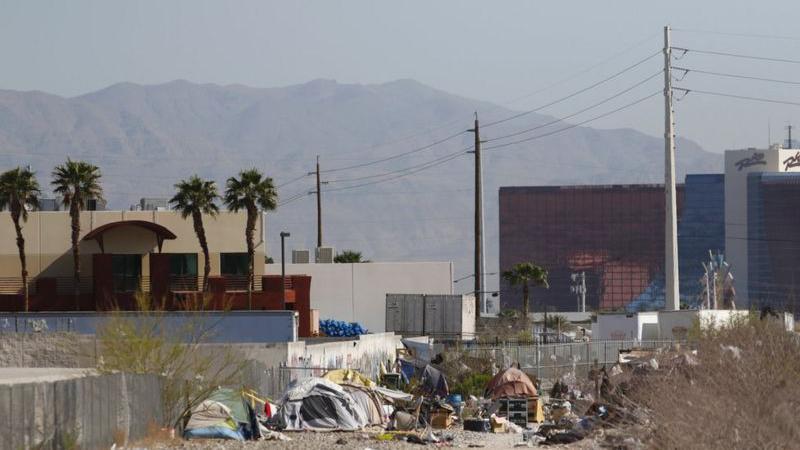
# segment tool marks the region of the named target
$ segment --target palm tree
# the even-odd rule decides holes
[[[227,180],[224,198],[224,203],[231,211],[236,212],[242,209],[246,210],[247,216],[245,236],[249,260],[248,271],[248,306],[252,310],[252,292],[254,285],[255,250],[254,237],[254,231],[259,212],[259,208],[263,211],[273,211],[277,206],[277,191],[271,178],[263,176],[256,168],[239,172],[239,178],[232,177]]]
[[[357,251],[351,250],[345,250],[336,255],[334,259],[334,263],[364,263],[371,262],[368,260],[362,260],[362,253]]]
[[[29,294],[27,278],[28,274],[26,263],[25,245],[20,219],[27,221],[29,209],[33,210],[38,208],[38,197],[40,193],[39,185],[33,172],[28,169],[22,169],[18,167],[0,174],[0,209],[9,208],[16,233],[16,240],[20,260],[25,312],[29,312]]]
[[[522,313],[523,319],[527,325],[529,307],[529,282],[536,286],[542,286],[549,289],[548,278],[548,272],[541,267],[528,262],[515,264],[509,271],[504,271],[502,275],[504,279],[513,285],[522,285],[523,303]]]
[[[204,268],[203,291],[207,291],[210,272],[210,257],[202,217],[203,213],[214,217],[218,212],[218,207],[214,202],[218,196],[215,181],[204,180],[195,174],[187,180],[182,180],[174,185],[177,192],[170,202],[176,210],[180,211],[183,218],[192,217],[194,230],[197,236],[204,255]]]
[[[74,161],[68,158],[64,164],[56,166],[52,173],[53,180],[51,184],[55,186],[54,193],[61,195],[63,206],[68,207],[71,220],[71,237],[74,271],[74,290],[76,309],[79,309],[80,279],[80,260],[78,240],[80,233],[80,213],[85,207],[89,200],[102,200],[102,189],[99,182],[101,175],[99,168],[92,164],[82,161]]]

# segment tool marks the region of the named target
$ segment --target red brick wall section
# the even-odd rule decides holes
[[[95,308],[98,310],[105,310],[112,309],[115,304],[113,285],[112,255],[108,254],[92,254],[93,268],[93,287]]]
[[[312,328],[312,319],[310,304],[310,296],[311,276],[305,275],[292,275],[291,277],[295,295],[295,309],[299,314],[299,322],[298,333],[300,337],[310,337]]]

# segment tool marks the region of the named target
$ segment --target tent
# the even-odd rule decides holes
[[[189,421],[186,426],[185,435],[186,439],[199,438],[213,438],[243,440],[248,439],[256,439],[260,438],[260,432],[254,411],[240,392],[231,389],[221,388],[211,393],[208,398],[193,408]]]
[[[294,381],[287,389],[280,402],[280,407],[275,416],[279,426],[285,430],[296,431],[306,430],[315,431],[338,430],[353,431],[363,428],[368,422],[368,415],[363,409],[344,388],[324,378],[311,377]]]
[[[538,394],[534,384],[526,374],[520,370],[512,367],[498,373],[488,383],[486,389],[486,396],[494,400],[504,397],[524,397],[537,398]]]
[[[448,395],[449,391],[448,385],[445,377],[442,372],[430,365],[427,365],[423,371],[420,383],[420,388],[425,395],[444,397]]]
[[[187,439],[207,439],[211,438],[228,439],[243,441],[245,437],[238,431],[238,425],[229,408],[220,402],[211,400],[205,400],[193,408],[190,418],[185,429],[184,436]]]

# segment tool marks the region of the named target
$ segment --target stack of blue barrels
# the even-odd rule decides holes
[[[320,320],[319,327],[322,334],[326,336],[337,337],[346,337],[362,335],[367,333],[367,330],[362,327],[358,322],[348,322],[329,319],[325,320]]]

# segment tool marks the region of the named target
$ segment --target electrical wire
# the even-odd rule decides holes
[[[770,82],[793,85],[800,85],[800,82],[797,81],[783,80],[743,75],[726,73],[693,69],[678,67],[673,67],[673,69],[683,71],[687,74],[691,72],[696,73],[717,76],[741,79]]]
[[[327,180],[326,183],[339,183],[346,182],[359,181],[369,179],[379,178],[396,173],[412,170],[438,160],[439,158],[429,161],[412,166],[383,173],[364,176],[356,177],[345,179],[341,179]],[[461,152],[467,151],[473,147],[467,147],[459,151]],[[444,156],[449,156],[449,154]]]
[[[468,131],[461,131],[459,132],[433,142],[424,146],[415,148],[415,149],[368,162],[333,169],[321,170],[320,173],[329,173],[342,171],[365,167],[376,164],[392,160],[429,149],[435,146],[453,139],[466,133]]]
[[[467,154],[466,150],[459,150],[459,151],[446,155],[436,160],[430,161],[427,166],[419,168],[415,170],[399,174],[385,179],[362,183],[354,185],[331,189],[323,190],[323,192],[334,192],[378,184],[390,181],[410,175],[432,168],[450,161],[466,154]]]
[[[483,150],[489,150],[501,148],[538,139],[550,136],[591,122],[597,120],[607,117],[618,112],[636,105],[661,93],[661,91],[657,91],[647,96],[600,115],[591,118],[547,133],[522,139],[519,140],[495,145],[484,148]]]
[[[692,49],[679,47],[672,47],[672,49],[682,51],[687,53],[692,52],[700,54],[704,54],[718,56],[722,56],[739,58],[757,60],[775,62],[795,64],[800,64],[800,60],[780,58],[756,56],[752,55],[748,55],[725,52]]]
[[[514,114],[505,118],[490,122],[481,126],[482,128],[486,128],[515,119],[533,113],[562,102],[595,88],[643,64],[661,53],[661,51],[658,51],[639,61],[603,79],[588,86],[556,100],[529,110]]]
[[[794,36],[779,35],[759,34],[740,33],[730,32],[724,32],[708,30],[676,28],[672,28],[672,31],[682,32],[687,33],[706,34],[726,36],[751,38],[785,40],[800,41],[800,37]]]
[[[546,127],[563,121],[588,111],[619,97],[642,85],[663,73],[659,71],[647,78],[592,105],[578,111],[543,124],[530,128],[522,130],[496,138],[488,139],[483,142],[490,142],[520,135]]]
[[[770,103],[783,104],[787,105],[800,106],[800,102],[795,102],[780,100],[755,97],[733,94],[709,91],[692,89],[675,86],[673,89],[683,91],[687,94],[692,93],[696,93],[717,96],[725,97]]]
[[[659,31],[627,47],[622,50],[607,57],[601,61],[593,65],[580,70],[570,75],[555,82],[545,86],[532,92],[501,103],[504,104],[509,104],[518,102],[565,83],[608,63],[609,62],[625,54],[658,36],[662,33]]]
[[[276,186],[276,188],[281,188],[293,183],[301,180],[309,176],[308,172],[305,174],[297,177],[283,183]]]
[[[309,195],[313,192],[302,192],[291,196],[285,200],[279,202],[277,206],[280,207],[305,197]]]

